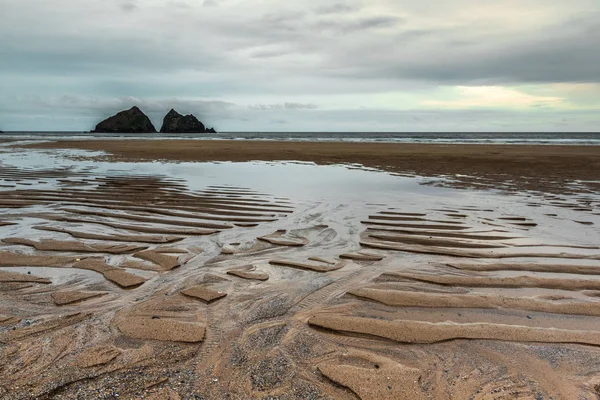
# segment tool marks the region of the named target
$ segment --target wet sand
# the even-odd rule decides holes
[[[61,141],[31,144],[25,147],[35,149],[74,149],[106,152],[110,154],[106,159],[124,161],[152,161],[157,160],[180,161],[302,161],[323,164],[356,163],[366,167],[379,168],[388,171],[422,176],[465,175],[461,181],[466,185],[478,185],[493,186],[502,183],[520,189],[538,189],[567,190],[561,183],[574,180],[600,181],[600,146],[492,145],[478,145],[367,143],[260,141],[186,140],[80,140],[74,141]],[[483,181],[466,178],[472,176],[487,179]],[[596,182],[593,187],[600,188],[600,183]]]
[[[597,161],[597,150],[573,147],[467,146],[453,154],[451,146],[417,146],[395,145],[377,155],[378,144],[352,155],[353,144],[323,144],[331,154],[309,143],[247,143],[248,151],[235,142],[160,141],[129,142],[120,150],[115,143],[109,166],[102,173],[91,169],[23,167],[0,164],[0,250],[0,398],[5,399],[189,399],[563,399],[597,399],[600,395],[600,192],[585,184],[559,187],[556,182],[589,173]],[[227,157],[259,157],[258,148],[281,153],[268,159],[294,159],[299,153],[315,162],[356,162],[370,154],[372,166],[387,158],[390,165],[410,174],[405,159],[433,172],[437,168],[482,168],[492,188],[509,177],[517,194],[466,190],[458,177],[441,189],[386,174],[345,168],[327,177],[325,166],[310,170],[310,185],[297,183],[288,165],[274,164],[269,167],[299,188],[289,194],[271,193],[268,182],[258,190],[248,185],[232,185],[224,173],[213,178],[222,182],[191,189],[185,180],[166,174],[175,163],[146,175],[115,160],[174,157],[210,157],[184,148],[186,143],[224,153],[226,145],[241,149]],[[552,187],[532,182],[540,192],[530,192],[517,173],[542,174],[543,166],[525,167],[539,158],[556,170]],[[235,174],[247,179],[258,166],[250,163],[240,165]],[[357,184],[362,173],[370,184],[385,175],[383,188]],[[186,166],[205,180],[206,164]],[[75,142],[80,146],[106,146],[107,142]],[[441,165],[427,166],[427,160],[437,154]],[[522,160],[508,168],[510,156]],[[577,163],[589,163],[579,175]],[[331,176],[343,183],[341,190]]]

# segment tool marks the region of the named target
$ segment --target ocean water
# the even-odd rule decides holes
[[[436,143],[511,144],[582,145],[600,145],[600,133],[562,133],[558,132],[550,133],[512,133],[508,132],[502,133],[470,133],[443,132],[439,133],[405,133],[373,132],[225,132],[214,134],[130,134],[123,133],[111,134],[98,134],[83,132],[10,132],[0,134],[0,138],[24,140],[76,140],[114,138],[127,139],[187,139],[210,140],[271,140],[294,141],[328,141],[361,142],[406,143]]]

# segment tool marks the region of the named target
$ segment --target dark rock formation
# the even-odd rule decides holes
[[[93,132],[96,133],[156,133],[156,130],[149,118],[136,106],[135,106],[128,110],[122,111],[98,124]]]
[[[172,109],[171,109],[164,118],[160,133],[216,133],[213,128],[207,129],[202,122],[201,122],[193,115],[186,115],[184,116]]]

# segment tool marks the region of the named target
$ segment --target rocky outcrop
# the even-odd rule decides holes
[[[156,130],[149,118],[136,106],[135,106],[128,110],[122,111],[111,117],[99,123],[92,132],[97,133],[156,133]]]
[[[213,128],[207,129],[202,122],[200,122],[193,114],[183,116],[173,109],[171,109],[163,119],[163,124],[160,131],[162,133],[216,133]]]

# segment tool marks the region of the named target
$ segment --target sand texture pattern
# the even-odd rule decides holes
[[[181,292],[187,296],[199,299],[207,303],[213,302],[226,296],[227,293],[222,292],[212,289],[206,285],[197,285],[186,289]]]
[[[160,319],[149,317],[129,317],[116,326],[126,336],[137,339],[196,343],[200,342],[204,339],[205,329],[203,325],[168,319]]]
[[[367,318],[322,315],[318,315],[309,319],[309,324],[336,331],[371,335],[389,339],[403,343],[433,343],[456,339],[481,339],[528,342],[563,343],[572,343],[587,344],[596,346],[600,345],[600,331],[581,331],[535,328],[482,323],[474,324],[435,323],[396,320],[386,321]]]
[[[64,152],[74,160],[71,168],[9,166],[12,155],[0,164],[0,209],[7,224],[0,224],[0,398],[5,399],[294,399],[443,399],[501,400],[563,399],[594,400],[600,396],[600,215],[600,194],[593,191],[596,150],[579,147],[476,147],[332,144],[201,141],[83,141],[31,145],[106,149],[108,155]],[[291,163],[203,164],[140,164],[140,169],[113,160],[259,160],[268,158],[349,164],[329,167]],[[371,171],[355,163],[409,175],[422,172],[420,180]],[[561,169],[548,180],[541,176],[552,160]],[[463,190],[474,185],[498,189],[493,192]],[[89,157],[99,158],[112,164],[95,164]]]

